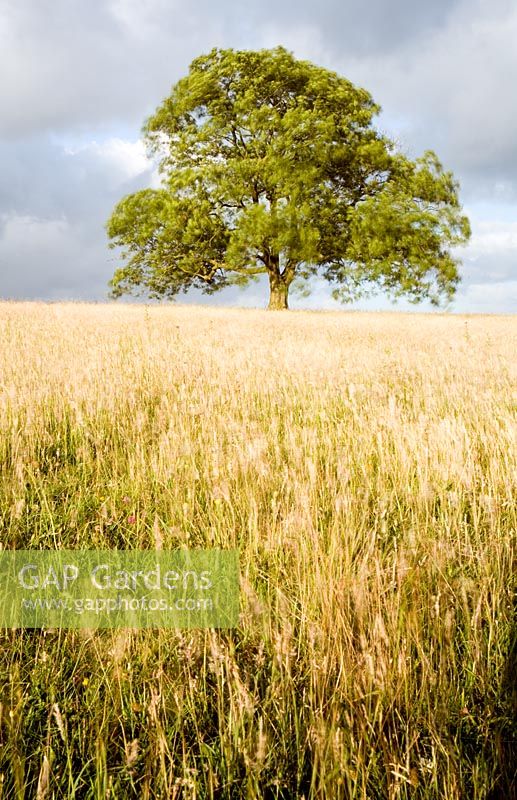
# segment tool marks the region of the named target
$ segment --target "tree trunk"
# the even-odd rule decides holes
[[[283,310],[288,309],[288,297],[289,285],[285,282],[278,278],[270,276],[270,296],[268,310]]]

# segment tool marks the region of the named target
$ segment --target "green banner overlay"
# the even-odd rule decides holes
[[[136,550],[81,550],[67,551],[33,550],[0,551],[0,627],[114,628],[119,627],[150,628],[229,628],[237,626],[239,613],[239,550],[181,550],[166,551]]]

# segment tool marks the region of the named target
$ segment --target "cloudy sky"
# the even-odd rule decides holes
[[[514,0],[321,0],[218,0],[0,0],[0,298],[105,300],[108,281],[118,262],[108,247],[103,226],[115,203],[125,194],[151,184],[154,174],[139,137],[141,126],[196,56],[216,46],[249,49],[284,45],[298,56],[335,70],[370,91],[383,110],[377,124],[414,157],[431,147],[461,182],[461,200],[473,226],[473,240],[461,251],[463,283],[452,310],[464,312],[507,312],[517,310],[517,6]],[[214,297],[210,302],[261,306],[267,298],[259,285],[245,291],[232,290]],[[306,300],[294,302],[294,306],[315,308],[334,307],[324,283]],[[387,308],[389,303],[380,297],[356,307]],[[207,302],[201,294],[186,299]]]

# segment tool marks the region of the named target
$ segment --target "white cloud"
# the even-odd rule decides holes
[[[185,14],[179,3],[172,0],[147,0],[143,2],[139,0],[108,0],[107,7],[109,13],[117,22],[122,30],[134,40],[148,43],[152,36],[156,37],[160,32],[160,23],[165,18],[175,18],[181,20]]]
[[[29,216],[6,215],[2,216],[2,244],[4,251],[17,253],[24,257],[35,246],[42,250],[53,249],[60,246],[65,238],[69,227],[66,219],[42,220]]]
[[[469,285],[465,292],[458,299],[456,306],[456,311],[467,313],[515,313],[517,308],[517,280],[511,281],[477,283]]]
[[[98,142],[94,140],[89,143],[78,146],[69,146],[65,148],[65,153],[72,157],[79,156],[83,159],[95,162],[102,168],[106,169],[110,179],[110,185],[115,187],[147,172],[153,167],[153,163],[147,158],[145,146],[142,140],[129,141],[118,138],[110,138],[102,142]]]
[[[471,286],[484,284],[487,279],[493,284],[512,281],[517,278],[517,223],[508,221],[472,219],[473,236],[468,245],[460,250],[459,254],[463,262],[461,270],[464,280],[464,286],[460,292],[462,294],[468,292]]]
[[[504,253],[511,252],[515,257],[517,266],[517,222],[479,221],[475,223],[475,227],[472,238],[468,246],[465,250],[465,257],[475,260],[484,255]]]

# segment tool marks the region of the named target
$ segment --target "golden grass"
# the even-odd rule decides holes
[[[0,521],[3,548],[107,548],[240,547],[241,623],[234,631],[3,631],[0,661],[0,798],[333,798],[511,798],[517,792],[511,760],[516,758],[515,633],[515,436],[517,327],[514,317],[251,311],[194,307],[2,303],[0,307]]]

